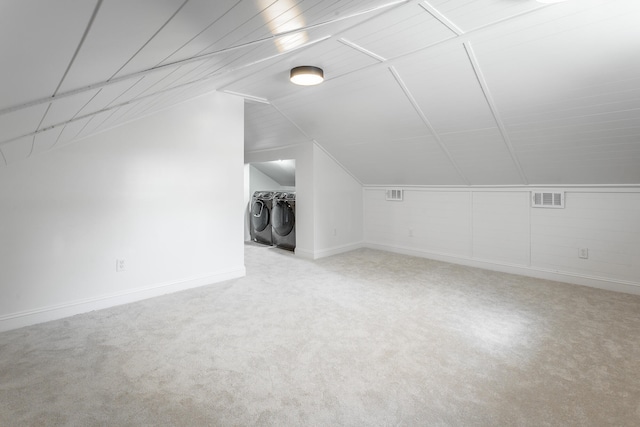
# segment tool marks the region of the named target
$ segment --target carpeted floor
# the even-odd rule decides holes
[[[311,262],[276,249],[247,245],[245,278],[0,334],[0,426],[563,426],[637,426],[640,422],[640,297],[486,271],[366,249]]]

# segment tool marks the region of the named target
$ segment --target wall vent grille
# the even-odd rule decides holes
[[[564,208],[565,200],[565,196],[564,192],[532,192],[532,207],[545,208]]]
[[[387,189],[386,192],[386,200],[389,201],[402,201],[403,199],[403,190],[401,189]]]

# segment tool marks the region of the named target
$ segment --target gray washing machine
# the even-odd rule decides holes
[[[271,222],[272,228],[273,244],[277,247],[293,251],[296,246],[295,219],[295,192],[276,192],[273,199],[272,218]]]
[[[256,191],[252,197],[250,212],[250,235],[252,241],[268,245],[273,245],[272,234],[271,219],[274,193],[270,191]]]

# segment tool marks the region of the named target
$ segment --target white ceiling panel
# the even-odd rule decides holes
[[[455,132],[492,127],[496,127],[496,122],[468,57],[462,45],[458,45],[456,49],[448,48],[414,54],[397,62],[395,68],[435,130],[440,133]],[[432,64],[428,67],[420,67],[424,63]]]
[[[544,162],[523,158],[523,167],[532,181],[542,185],[547,184],[551,185],[564,184],[582,184],[586,185],[640,183],[640,174],[638,166],[640,158],[635,156],[620,158],[601,158],[589,160],[582,159],[574,162],[548,159]]]
[[[130,89],[131,89],[138,79],[126,80],[110,84],[97,90],[96,94],[82,109],[79,113],[79,115],[83,115],[99,111],[113,104],[118,97]]]
[[[343,37],[354,43],[387,59],[394,58],[456,36],[453,32],[416,3],[409,3],[401,7],[392,9],[369,21],[345,33]]]
[[[45,152],[52,148],[56,143],[64,127],[60,126],[52,129],[37,133],[34,138],[33,143],[33,155]]]
[[[327,149],[338,141],[350,141],[358,143],[374,140],[393,140],[430,135],[428,130],[389,71],[384,68],[378,68],[371,71],[349,75],[314,87],[297,87],[297,93],[279,101],[277,106],[309,135]]]
[[[467,32],[482,27],[543,7],[543,5],[533,0],[522,0],[518,1],[502,0],[430,0],[422,3],[429,4],[435,9],[458,27]]]
[[[290,68],[300,65],[313,64],[325,69],[325,79],[330,80],[366,67],[378,63],[375,59],[356,51],[335,40],[331,39],[277,60],[272,60],[270,65],[252,67],[241,73],[241,78],[231,84],[225,85],[222,89],[253,96],[270,100],[274,100],[301,92],[299,87],[291,84],[289,77]]]
[[[87,36],[61,88],[62,91],[71,90],[106,81],[110,79],[150,40],[161,26],[166,23],[185,0],[110,0],[103,2]]]
[[[220,18],[239,2],[238,0],[189,0],[179,11],[173,19],[154,36],[144,47],[118,74],[120,76],[129,74],[154,67],[170,57],[202,32],[214,26]]]
[[[61,147],[70,143],[74,142],[78,136],[89,123],[92,117],[87,117],[69,123],[64,126],[54,147]]]
[[[435,142],[431,138],[427,137],[400,141],[396,140],[339,147],[334,147],[330,152],[334,157],[360,180],[365,183],[373,185],[411,185],[464,184],[454,168]]]
[[[7,143],[0,145],[0,149],[7,165],[10,165],[25,160],[31,155],[33,144],[33,136],[29,136]]]
[[[282,140],[286,140],[288,145],[298,144],[302,144],[310,141],[307,137],[271,105],[249,102],[245,102],[245,151],[251,151],[277,147],[282,144]]]
[[[62,123],[74,117],[80,113],[84,106],[88,104],[97,94],[99,90],[93,90],[80,93],[76,95],[62,98],[52,103],[47,112],[39,127],[41,129],[54,125]]]
[[[469,131],[444,134],[440,135],[442,141],[447,148],[458,167],[462,170],[469,181],[477,185],[498,185],[506,183],[517,184],[523,184],[518,171],[505,144],[504,140],[497,127],[483,129],[476,129]]]
[[[35,132],[44,114],[48,107],[48,104],[42,104],[25,109],[15,111],[6,114],[0,115],[0,128],[2,131],[2,138],[0,142],[1,143],[5,141],[34,132]]]
[[[60,0],[56,1],[22,0],[2,0],[0,4],[0,51],[2,55],[2,66],[0,72],[0,109],[20,105],[26,102],[52,96],[61,81],[78,45],[97,1]]]
[[[220,50],[231,47],[232,35],[238,36],[240,32],[239,28],[259,14],[262,9],[258,3],[253,1],[241,1],[236,4],[226,12],[221,15],[217,15],[214,25],[208,27],[193,37],[176,52],[163,61],[164,64],[186,59],[208,52]]]

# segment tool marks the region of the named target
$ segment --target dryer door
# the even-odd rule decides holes
[[[280,236],[287,236],[293,230],[295,223],[295,219],[294,210],[290,203],[284,200],[279,200],[273,205],[272,222],[273,231],[277,233]]]
[[[269,224],[269,210],[265,203],[261,200],[256,200],[253,204],[251,212],[251,220],[254,230],[258,232],[262,232]]]

